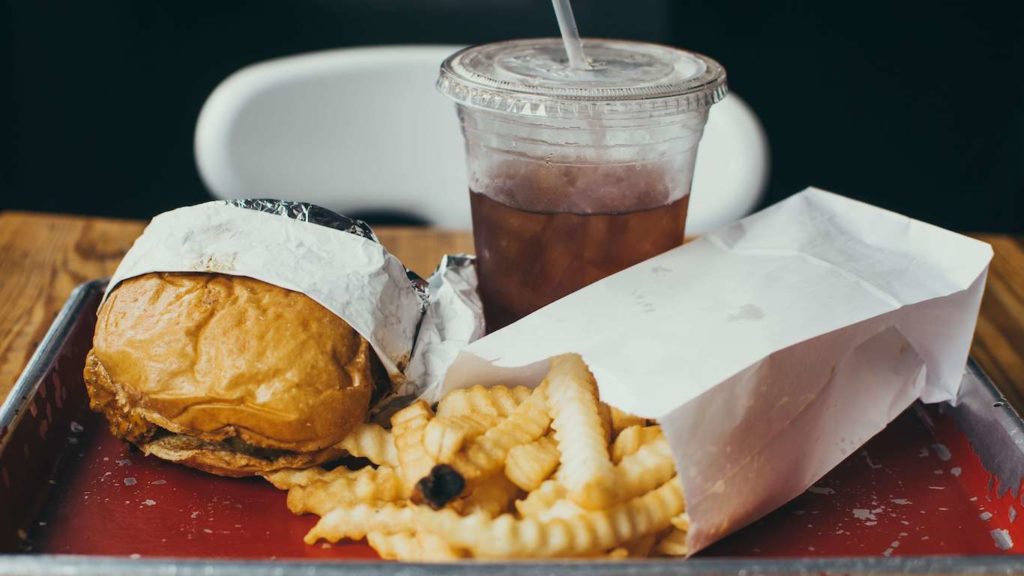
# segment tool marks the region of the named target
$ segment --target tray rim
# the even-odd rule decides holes
[[[216,574],[226,576],[276,576],[300,574],[307,576],[345,575],[350,576],[437,576],[478,574],[485,569],[489,576],[542,575],[660,576],[664,575],[757,574],[916,574],[939,573],[1016,574],[1024,570],[1024,558],[1017,556],[842,557],[803,559],[797,557],[772,559],[723,558],[657,559],[610,561],[583,560],[500,562],[466,560],[455,563],[408,563],[353,561],[254,561],[186,559],[123,559],[119,557],[60,555],[14,555],[6,558],[0,555],[0,576],[74,574],[78,576],[111,576],[149,574],[184,576]]]
[[[3,432],[14,428],[30,402],[35,396],[44,376],[55,361],[77,318],[93,291],[104,289],[108,279],[104,278],[82,283],[75,287],[54,319],[46,333],[32,354],[18,378],[0,407],[0,454],[6,449],[9,436]]]
[[[267,576],[299,573],[313,576],[329,574],[374,575],[386,574],[431,576],[460,573],[475,573],[483,567],[493,576],[517,574],[619,574],[653,576],[664,574],[817,573],[1015,573],[1024,571],[1024,556],[942,555],[886,557],[770,558],[692,558],[684,561],[655,559],[632,561],[605,561],[489,562],[471,561],[425,564],[340,560],[257,560],[152,558],[137,559],[114,556],[15,553],[0,555],[0,576],[18,574],[78,574],[82,575],[159,574],[210,574]],[[56,359],[82,309],[94,293],[105,289],[108,279],[104,278],[81,283],[71,293],[0,408],[0,431],[13,429],[37,392],[42,379]],[[1024,453],[1024,422],[991,380],[971,357],[965,367],[965,377],[973,377],[981,385],[974,390],[982,402],[991,402],[998,410],[994,418],[1020,450]],[[0,453],[6,448],[7,434],[0,438]],[[1017,486],[1009,486],[1015,495]]]

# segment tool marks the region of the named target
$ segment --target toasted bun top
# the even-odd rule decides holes
[[[92,352],[106,374],[105,384],[131,418],[139,417],[171,431],[213,441],[236,437],[256,446],[303,452],[321,450],[337,442],[366,417],[373,387],[369,344],[345,322],[307,296],[246,277],[206,274],[151,273],[123,281],[100,307]]]

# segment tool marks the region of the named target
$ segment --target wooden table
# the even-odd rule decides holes
[[[82,282],[112,274],[121,258],[144,227],[143,222],[29,213],[0,212],[0,399],[5,398],[33,351],[72,289]],[[978,234],[979,238],[994,245],[995,253],[972,353],[1019,412],[1024,410],[1024,238],[1001,235]],[[472,251],[472,238],[468,232],[446,232],[428,229],[383,227],[376,230],[385,246],[415,271],[423,275],[430,273],[443,253]]]

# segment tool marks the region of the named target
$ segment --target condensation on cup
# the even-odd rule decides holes
[[[471,206],[481,294],[488,332],[500,328],[588,284],[683,243],[687,210],[697,150],[710,106],[726,95],[726,72],[717,62],[702,55],[653,44],[614,40],[584,40],[589,70],[570,70],[562,42],[553,38],[510,41],[471,47],[454,54],[442,64],[437,87],[456,102],[466,144]]]

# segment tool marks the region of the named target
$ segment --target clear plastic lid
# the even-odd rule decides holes
[[[527,116],[558,118],[599,117],[648,117],[677,114],[706,108],[722,99],[727,92],[725,70],[718,62],[703,55],[661,45],[623,40],[584,39],[583,44],[590,70],[570,69],[562,41],[558,37],[507,41],[470,47],[451,55],[441,66],[438,89],[459,103],[471,107]]]

